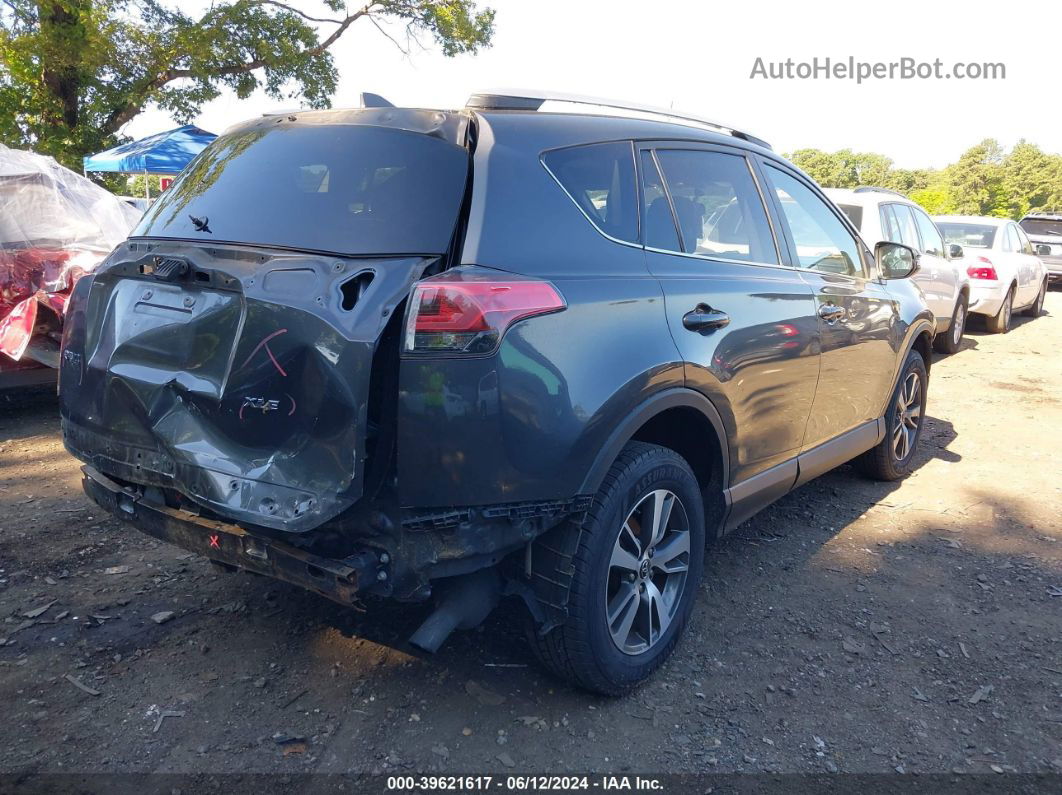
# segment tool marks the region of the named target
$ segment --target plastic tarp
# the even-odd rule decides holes
[[[12,149],[0,144],[0,370],[7,369],[24,357],[35,336],[46,338],[44,349],[56,352],[67,299],[76,279],[95,268],[117,244],[124,240],[139,218],[141,212],[84,177],[58,164],[53,158]],[[42,305],[48,309],[43,314],[38,311]]]
[[[177,174],[217,136],[192,125],[186,125],[181,127],[118,146],[84,158],[84,169],[88,171],[131,173]]]

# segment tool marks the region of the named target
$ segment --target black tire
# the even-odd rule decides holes
[[[705,550],[704,510],[698,483],[685,459],[667,448],[633,441],[625,446],[609,471],[582,523],[570,522],[550,532],[566,536],[549,540],[551,547],[576,549],[570,566],[572,573],[566,621],[542,636],[534,627],[529,632],[530,644],[541,663],[557,675],[589,691],[607,695],[623,695],[645,680],[670,656],[684,630],[698,593]],[[633,590],[635,622],[641,625],[642,606],[646,604],[650,628],[655,605],[663,604],[647,597],[645,581],[616,579],[615,550],[623,543],[620,537],[637,539],[640,534],[624,535],[625,528],[636,524],[634,511],[646,500],[667,490],[677,499],[670,512],[676,527],[684,517],[688,528],[687,569],[681,586],[673,598],[669,624],[643,652],[622,651],[613,637],[605,609],[610,586]],[[685,510],[681,516],[674,513],[679,506]],[[654,550],[650,547],[644,551],[651,558]]]
[[[1041,286],[1037,296],[1033,303],[1022,312],[1023,316],[1034,317],[1039,317],[1042,312],[1047,286],[1047,280],[1045,279]]]
[[[924,422],[928,381],[928,376],[922,356],[917,350],[911,350],[908,355],[885,414],[886,428],[885,436],[881,442],[857,458],[854,463],[861,473],[876,480],[893,481],[907,476],[913,468],[913,464]],[[917,411],[914,417],[914,427],[904,420],[914,404],[908,403],[904,394],[912,376],[918,380]],[[904,450],[897,450],[898,438],[901,432],[904,436]],[[903,421],[903,428],[898,427]]]
[[[991,333],[1006,333],[1010,330],[1014,295],[1014,287],[1012,286],[1005,297],[1004,301],[996,315],[991,317],[986,317],[986,328]]]
[[[967,318],[967,303],[965,297],[960,295],[953,312],[951,323],[946,331],[934,337],[934,348],[937,352],[945,354],[954,354],[960,349]]]

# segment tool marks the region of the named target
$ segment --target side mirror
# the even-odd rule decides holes
[[[914,249],[902,244],[886,241],[880,241],[875,248],[875,258],[879,272],[885,280],[893,280],[907,278],[915,274],[919,268],[919,255]]]
[[[1052,250],[1050,245],[1042,244],[1037,244],[1035,248],[1037,256],[1050,256]]]
[[[949,259],[955,260],[956,259],[962,259],[964,256],[964,251],[961,245],[950,243],[947,249]]]

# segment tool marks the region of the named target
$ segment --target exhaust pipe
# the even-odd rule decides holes
[[[435,653],[455,629],[471,629],[479,625],[490,613],[498,603],[501,593],[501,578],[495,568],[488,568],[469,574],[438,581],[437,590],[438,596],[436,609],[422,624],[408,640],[411,644],[429,653]]]

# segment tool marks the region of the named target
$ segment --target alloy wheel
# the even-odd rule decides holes
[[[1009,329],[1011,323],[1012,307],[1012,294],[1008,294],[1005,300],[1002,311],[1003,311],[1003,326],[1004,330]]]
[[[960,343],[962,338],[966,319],[966,309],[964,304],[960,303],[957,308],[955,317],[953,321],[952,336],[954,345],[957,347]]]
[[[911,372],[905,378],[898,393],[895,408],[895,419],[892,442],[893,455],[897,461],[904,461],[911,454],[921,421],[922,405],[922,382],[917,372]]]
[[[644,496],[629,513],[619,530],[610,560],[604,595],[607,625],[614,644],[623,654],[634,655],[644,653],[660,641],[677,613],[684,594],[690,559],[690,533],[688,515],[677,494],[665,489],[657,489]]]

